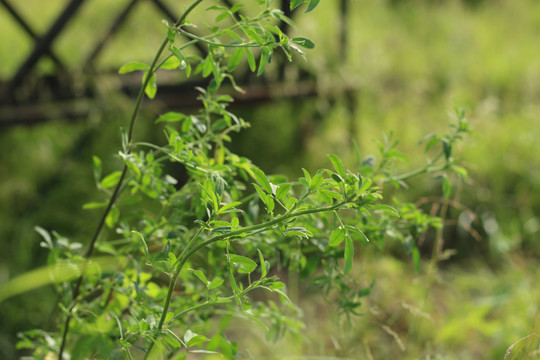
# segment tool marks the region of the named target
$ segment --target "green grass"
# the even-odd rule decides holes
[[[330,295],[327,302],[303,288],[299,301],[304,310],[308,340],[301,343],[297,339],[289,338],[276,343],[266,341],[261,331],[255,338],[237,337],[242,344],[248,343],[247,348],[262,359],[411,359],[443,359],[450,360],[503,359],[506,352],[511,345],[526,336],[532,336],[516,345],[507,359],[533,359],[538,357],[530,354],[540,348],[540,315],[539,311],[540,293],[535,280],[540,274],[535,262],[525,262],[519,258],[512,258],[495,270],[479,262],[453,265],[439,272],[430,274],[425,267],[419,273],[415,273],[411,264],[386,256],[378,256],[367,250],[358,263],[357,274],[368,286],[372,280],[377,279],[372,293],[364,302],[360,310],[363,315],[349,321],[332,311],[332,303],[337,300]],[[238,327],[247,325],[241,322]]]

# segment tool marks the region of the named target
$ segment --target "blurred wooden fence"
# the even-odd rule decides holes
[[[8,79],[0,79],[0,127],[42,122],[54,118],[76,119],[83,118],[89,110],[84,100],[93,97],[91,84],[86,84],[82,89],[74,90],[75,82],[65,63],[53,50],[53,45],[65,29],[67,25],[81,9],[81,5],[92,0],[68,0],[62,10],[46,31],[41,34],[37,33],[30,22],[18,11],[12,0],[0,0],[0,11],[6,11],[15,22],[19,25],[19,29],[33,40],[33,48],[16,70]],[[238,97],[239,102],[269,101],[278,97],[311,96],[316,95],[314,74],[303,74],[303,81],[292,88],[280,86],[281,78],[271,81],[263,81],[255,84],[249,76],[243,77],[241,86],[248,88],[246,95]],[[168,19],[175,21],[178,15],[161,0],[129,0],[117,14],[110,14],[109,26],[104,33],[98,34],[99,40],[83,62],[83,68],[95,71],[95,62],[108,42],[113,38],[139,3],[146,1],[151,3]],[[193,83],[185,83],[176,85],[160,86],[159,99],[166,104],[173,103],[177,106],[189,106],[194,100],[194,96],[186,95],[189,91],[192,95]],[[340,2],[341,25],[339,31],[340,50],[344,56],[347,41],[346,34],[348,4],[350,0],[332,0]],[[39,61],[47,56],[54,65],[53,75],[39,76],[35,70]],[[127,81],[120,88],[127,93],[136,92],[139,85],[126,77]],[[290,0],[281,0],[281,7],[286,16],[293,17],[289,5]],[[200,44],[195,44],[203,57],[207,51],[206,47]],[[40,101],[40,92],[47,91],[47,102]],[[235,0],[221,0],[231,7]],[[283,31],[288,32],[287,23],[280,24]],[[54,103],[54,111],[48,111],[50,103]],[[183,103],[178,105],[178,99],[183,99]]]

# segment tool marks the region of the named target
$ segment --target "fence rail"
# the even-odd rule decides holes
[[[81,10],[83,4],[93,0],[69,0],[46,31],[41,34],[37,33],[27,19],[12,5],[11,0],[0,0],[0,10],[4,9],[24,33],[33,40],[33,48],[10,77],[0,82],[0,127],[22,124],[31,124],[45,121],[50,118],[58,116],[58,111],[51,112],[44,110],[51,106],[35,100],[40,97],[37,92],[47,89],[48,102],[55,104],[55,109],[63,109],[63,114],[67,119],[85,116],[85,107],[81,105],[74,106],[72,102],[64,105],[63,100],[76,100],[80,103],[85,103],[84,99],[92,96],[91,86],[79,93],[73,91],[74,85],[73,75],[69,73],[67,64],[53,51],[53,45],[65,30],[67,26]],[[140,3],[149,2],[168,19],[174,22],[178,15],[162,0],[130,0],[115,14],[110,14],[110,24],[103,33],[98,35],[99,40],[82,63],[85,69],[95,69],[95,63],[104,49]],[[256,86],[255,95],[242,98],[242,102],[271,100],[273,96],[285,95],[285,92],[277,92],[270,90],[281,86],[265,82],[268,88],[264,91],[260,84],[253,84],[246,80],[245,87]],[[341,26],[339,30],[340,51],[343,56],[345,52],[348,3],[351,0],[340,0]],[[52,75],[40,77],[35,70],[39,61],[47,57],[52,60],[55,67]],[[294,93],[286,96],[308,96],[315,95],[314,86],[308,85],[309,79]],[[290,10],[290,0],[282,0],[280,5],[285,14],[290,17],[294,17]],[[169,93],[185,94],[187,88],[183,85],[169,88]],[[196,45],[201,55],[206,55],[207,50],[205,46],[198,43]],[[229,6],[234,5],[234,0],[221,0]],[[287,23],[281,23],[282,30],[288,32]],[[308,74],[307,78],[315,81],[314,74]],[[129,86],[121,86],[124,91],[130,91]]]

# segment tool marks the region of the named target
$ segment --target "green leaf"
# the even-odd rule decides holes
[[[249,258],[242,256],[233,254],[229,254],[229,262],[239,266],[238,272],[241,273],[248,274],[252,272],[256,269],[257,265],[254,261]]]
[[[331,205],[333,203],[333,199],[329,196],[328,195],[324,190],[321,190],[318,194],[320,199],[329,205]]]
[[[223,206],[223,207],[219,209],[218,214],[221,214],[227,212],[227,210],[228,210],[232,209],[241,204],[241,202],[237,202],[232,202]]]
[[[231,230],[235,230],[237,229],[239,225],[239,221],[238,217],[233,217],[231,220]]]
[[[162,64],[160,68],[162,69],[169,70],[173,70],[179,68],[182,64],[183,61],[179,59],[175,56],[171,56]]]
[[[229,29],[225,29],[224,28],[223,33],[228,35],[237,40],[240,42],[243,42],[243,39],[237,34],[231,30]]]
[[[270,213],[274,210],[275,206],[275,203],[272,197],[271,196],[267,196],[265,200],[265,204],[267,208],[268,213]]]
[[[276,191],[276,196],[278,199],[283,201],[289,192],[292,186],[290,183],[284,183],[279,185]]]
[[[261,272],[261,278],[264,278],[267,274],[267,270],[265,261],[262,253],[260,249],[257,249],[259,256]]]
[[[306,229],[302,227],[292,227],[285,230],[285,234],[290,236],[293,235],[308,238],[313,236],[313,233]]]
[[[35,226],[34,229],[44,240],[46,244],[46,247],[52,250],[54,249],[54,245],[51,238],[50,234],[44,229],[38,226]]]
[[[320,190],[320,192],[325,194],[325,195],[337,200],[343,200],[343,199],[342,195],[333,191],[325,190]]]
[[[96,184],[99,184],[101,179],[102,173],[102,162],[100,158],[96,156],[94,156],[92,157],[93,167],[93,173],[94,179]]]
[[[307,1],[305,0],[291,0],[290,3],[290,8],[291,12],[293,10],[300,5],[305,2]]]
[[[232,53],[230,57],[228,62],[227,69],[229,72],[233,72],[237,67],[240,63],[242,59],[244,53],[244,49],[240,47],[239,47]]]
[[[189,62],[180,51],[176,46],[172,45],[169,48],[169,49],[179,60],[185,64],[185,66],[186,76],[189,78],[191,74],[191,66]]]
[[[253,184],[260,198],[263,203],[266,203],[266,199],[268,196],[257,184]]]
[[[271,49],[270,51],[269,47],[262,47],[261,50],[261,54],[257,76],[258,76],[262,75],[267,64],[270,58],[271,53]]]
[[[362,231],[355,227],[354,226],[346,225],[345,228],[348,232],[355,233],[359,235],[365,242],[369,242],[369,240],[365,234]]]
[[[448,177],[444,177],[443,184],[442,182],[443,194],[444,198],[447,199],[450,197],[452,189],[451,183],[449,178]]]
[[[88,202],[90,203],[85,203],[82,208],[85,210],[103,208],[107,206],[108,202]]]
[[[229,283],[230,281],[231,288],[235,294],[241,291],[239,289],[235,279],[234,276],[232,269],[232,266],[230,266],[229,269]]]
[[[388,205],[382,204],[377,204],[379,205],[374,205],[370,206],[370,210],[376,210],[386,212],[388,212],[397,217],[400,217],[400,215],[398,211],[394,208]]]
[[[149,69],[149,66],[145,64],[140,62],[133,61],[125,64],[121,66],[118,72],[120,74],[124,74],[135,71],[141,70],[145,70]]]
[[[256,66],[255,58],[247,46],[246,48],[244,48],[248,62],[249,67],[252,72],[255,72],[257,67]]]
[[[272,188],[269,182],[266,177],[265,173],[261,170],[257,168],[253,167],[252,170],[256,180],[267,193],[272,194]]]
[[[323,182],[324,179],[322,173],[317,173],[312,179],[311,183],[311,187],[314,191],[315,190],[321,186]]]
[[[187,347],[196,346],[208,341],[209,341],[209,339],[203,335],[199,335],[195,333],[188,329],[185,334],[183,340]]]
[[[149,252],[147,244],[142,234],[136,231],[131,231],[131,233],[135,235],[135,237],[139,239],[142,242],[144,254],[145,254],[145,263],[148,263],[148,258]]]
[[[209,53],[204,61],[203,70],[203,77],[208,77],[214,70],[214,65],[212,56]]]
[[[208,287],[210,283],[207,279],[204,273],[200,270],[188,269],[198,278]]]
[[[311,49],[315,48],[315,44],[309,39],[304,37],[296,37],[292,39],[292,41],[300,46],[305,47],[303,48]]]
[[[362,184],[358,192],[358,194],[361,194],[368,190],[372,183],[372,180],[369,178],[365,178],[367,179],[362,178]]]
[[[304,12],[306,13],[312,11],[318,4],[320,0],[311,0],[306,11]]]
[[[336,229],[331,233],[328,246],[332,247],[336,247],[340,245],[343,240],[345,239],[345,235],[346,233],[344,228],[340,227]]]
[[[114,207],[109,211],[109,212],[105,220],[106,225],[110,228],[112,229],[118,221],[119,220],[120,212],[118,208]]]
[[[304,174],[304,176],[307,182],[308,187],[311,187],[312,180],[310,175],[308,171],[306,169],[302,168],[302,170]]]
[[[116,171],[106,176],[101,182],[101,186],[104,188],[110,188],[116,186],[121,177],[122,173],[121,171]]]
[[[167,112],[159,117],[156,121],[156,123],[165,122],[177,122],[185,119],[186,115],[176,112]]]
[[[157,92],[157,85],[156,78],[155,74],[152,74],[145,88],[145,93],[150,99],[154,99],[155,96]],[[149,73],[148,71],[144,73],[143,80],[143,84],[144,84]]]
[[[466,169],[464,167],[456,165],[453,165],[450,169],[459,175],[463,178],[468,178],[468,173]]]
[[[167,31],[167,37],[169,41],[171,44],[174,43],[176,34],[176,31],[172,28],[169,27]],[[167,23],[166,26],[169,26]]]
[[[352,240],[348,233],[345,237],[345,248],[344,257],[345,261],[344,268],[344,274],[348,274],[352,268],[353,263],[354,251],[354,245]]]
[[[214,278],[207,286],[209,290],[211,290],[220,287],[224,282],[224,280],[220,278]]]
[[[345,171],[342,163],[340,159],[335,155],[330,154],[328,157],[332,163],[337,173],[343,178],[345,178]]]
[[[219,226],[221,227],[217,227],[212,230],[213,232],[222,233],[226,233],[231,231],[231,226]]]
[[[225,12],[219,15],[215,18],[215,22],[217,23],[221,21],[230,16],[232,16],[227,12]]]
[[[449,161],[451,156],[452,150],[452,144],[447,141],[448,140],[443,140],[442,142],[444,155],[446,160]]]

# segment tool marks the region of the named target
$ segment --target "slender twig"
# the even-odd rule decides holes
[[[200,37],[186,31],[180,28],[179,27],[178,31],[190,38],[194,39],[207,44],[216,46],[236,48],[241,47],[261,47],[268,46],[274,44],[274,42],[269,42],[261,44],[255,42],[243,43],[220,43],[211,41],[205,38]]]
[[[130,118],[128,136],[128,143],[127,154],[131,153],[133,134],[136,121],[144,96],[145,90],[149,83],[153,74],[157,71],[158,67],[156,65],[169,41],[167,36],[159,48],[151,64],[143,84],[139,92]],[[116,202],[126,176],[128,168],[124,165],[120,178],[110,198],[107,206],[98,224],[85,254],[86,262],[92,256],[96,243],[105,223],[105,220]],[[70,323],[72,318],[72,312],[75,306],[76,300],[79,295],[82,282],[86,273],[86,265],[83,265],[80,276],[77,281],[73,291],[72,304],[70,307],[70,312],[67,316],[65,323],[60,347],[58,356],[58,360],[62,360],[63,354],[66,344],[67,336],[69,332]],[[197,6],[204,0],[195,0],[192,4],[184,13],[175,24],[176,27],[183,23],[188,15]]]
[[[244,234],[251,235],[251,234],[265,231],[269,229],[274,225],[284,222],[292,218],[323,212],[331,212],[350,202],[350,198],[343,201],[327,207],[303,210],[283,215],[272,220],[262,223],[237,229],[237,230],[218,235],[208,239],[194,246],[189,250],[182,253],[184,255],[179,258],[178,263],[169,281],[169,286],[160,320],[155,332],[155,337],[160,333],[168,312],[175,286],[176,281],[183,268],[186,263],[195,253],[211,244],[221,240],[234,238]],[[148,350],[145,359],[149,356],[156,342],[152,341]]]

